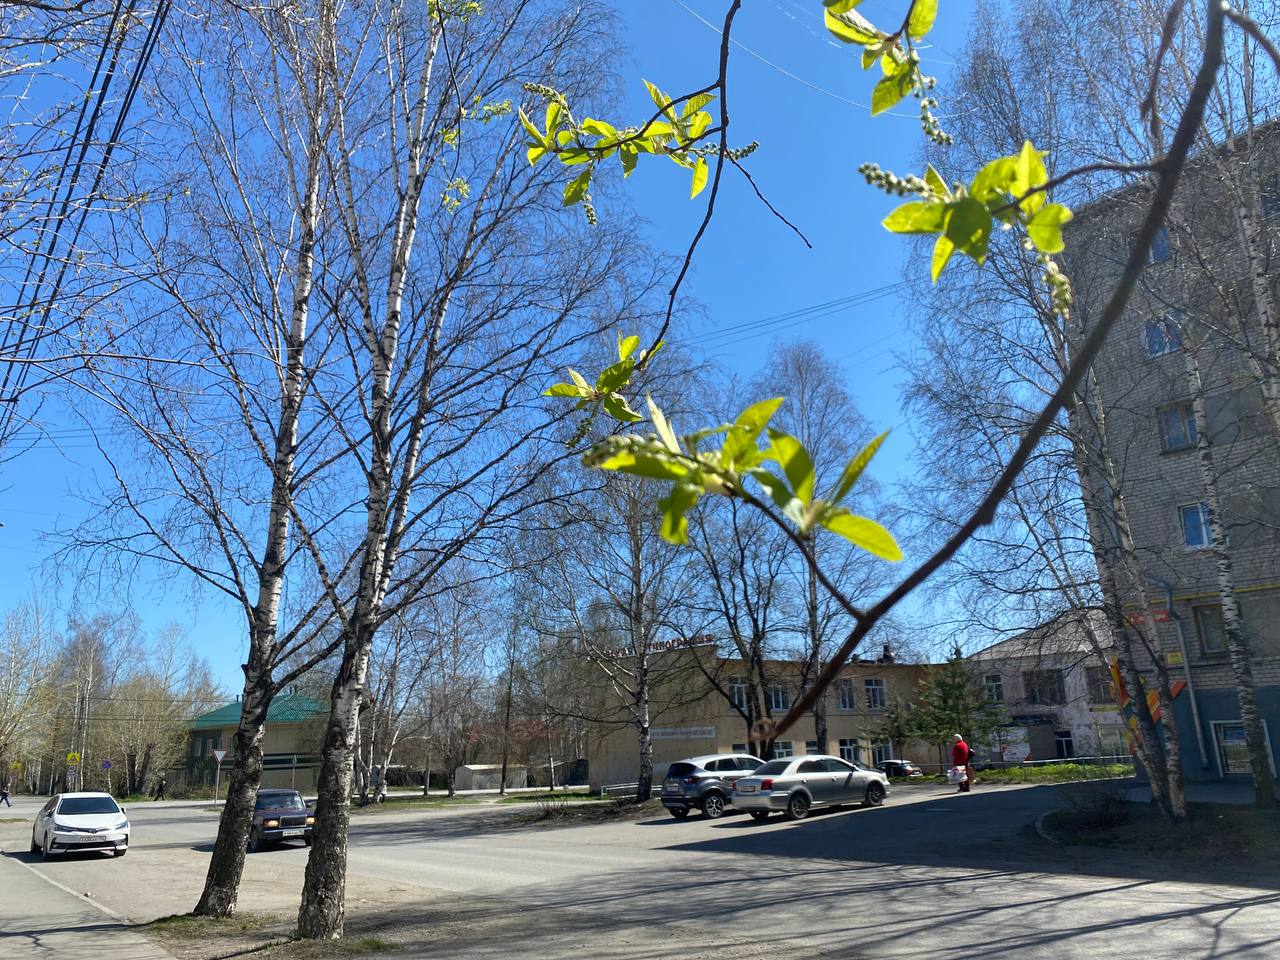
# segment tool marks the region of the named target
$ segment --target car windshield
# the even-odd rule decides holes
[[[304,809],[305,805],[299,793],[285,793],[260,794],[256,803],[256,810],[273,809]]]
[[[56,813],[66,816],[103,814],[113,814],[121,812],[118,806],[111,797],[104,796],[100,797],[69,797],[62,800]]]
[[[768,761],[754,771],[755,775],[778,775],[784,773],[793,761],[786,759]]]

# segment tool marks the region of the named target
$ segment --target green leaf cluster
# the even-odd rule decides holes
[[[537,125],[522,108],[516,112],[528,137],[525,143],[527,160],[532,165],[547,157],[553,157],[566,167],[581,167],[564,188],[562,204],[566,207],[589,201],[589,189],[597,164],[617,156],[624,179],[633,174],[641,155],[665,155],[674,163],[691,171],[690,198],[696,197],[708,184],[709,170],[705,155],[707,148],[698,146],[712,127],[714,117],[704,108],[715,99],[714,94],[702,93],[683,98],[673,98],[646,79],[645,85],[657,109],[655,117],[644,124],[620,129],[609,122],[593,118],[575,119],[564,97],[552,88],[534,84],[527,85],[526,89],[545,98],[547,103],[542,125]]]
[[[878,522],[850,511],[843,504],[888,434],[875,438],[846,465],[832,490],[823,498],[815,490],[816,470],[809,452],[798,439],[769,425],[784,399],[770,398],[747,407],[732,422],[678,437],[660,408],[647,397],[653,435],[615,435],[598,442],[583,458],[587,466],[671,483],[668,494],[658,502],[662,512],[661,535],[672,543],[688,542],[688,514],[703,495],[754,497],[757,490],[772,502],[800,536],[822,527],[876,556],[895,562],[903,557],[894,537]],[[714,437],[723,438],[717,449],[707,443]]]
[[[860,0],[824,0],[824,23],[828,31],[840,41],[862,47],[861,67],[868,71],[876,62],[880,64],[882,76],[872,91],[871,113],[875,116],[893,107],[908,95],[924,96],[934,83],[920,69],[918,55],[911,48],[912,43],[925,37],[932,28],[937,14],[937,0],[916,0],[912,3],[906,24],[897,33],[889,34],[874,25],[855,9]]]
[[[618,337],[618,360],[603,370],[592,385],[582,374],[571,368],[566,369],[571,381],[553,384],[542,395],[551,397],[576,398],[578,409],[597,404],[614,420],[627,424],[643,421],[644,417],[632,409],[621,390],[628,385],[637,366],[646,362],[663,347],[661,340],[650,349],[637,352],[640,341],[639,336]]]
[[[894,233],[936,235],[931,271],[934,282],[957,250],[981,266],[986,260],[991,234],[997,225],[1006,228],[1020,225],[1033,248],[1047,255],[1063,250],[1062,228],[1073,216],[1065,205],[1048,202],[1044,189],[1049,180],[1042,153],[1027,140],[1018,153],[993,160],[981,168],[968,185],[956,184],[950,188],[931,164],[927,168],[919,198],[897,207],[882,223]]]

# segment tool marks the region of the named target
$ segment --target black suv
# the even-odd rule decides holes
[[[750,755],[738,754],[725,754],[696,757],[673,763],[668,767],[662,786],[661,802],[671,815],[679,819],[686,817],[693,808],[700,809],[706,818],[715,819],[723,815],[730,802],[733,782],[753,772],[763,761]]]

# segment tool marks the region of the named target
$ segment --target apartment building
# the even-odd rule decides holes
[[[1274,770],[1276,754],[1271,738],[1280,734],[1280,436],[1263,400],[1276,371],[1258,310],[1257,283],[1275,292],[1274,267],[1280,224],[1279,128],[1259,130],[1247,152],[1242,142],[1199,155],[1187,170],[1175,205],[1148,256],[1144,274],[1123,318],[1114,328],[1095,367],[1097,396],[1105,413],[1106,436],[1155,608],[1155,624],[1141,624],[1154,633],[1168,662],[1189,687],[1175,702],[1184,770],[1189,778],[1223,778],[1249,771],[1237,695],[1225,643],[1217,564],[1211,548],[1209,499],[1201,468],[1202,440],[1208,440],[1245,632],[1254,656],[1253,671]],[[1075,315],[1086,332],[1098,317],[1120,274],[1150,194],[1136,185],[1114,193],[1078,212],[1068,236],[1068,267],[1076,292]],[[1116,531],[1105,521],[1090,528],[1096,550],[1115,542]],[[1247,247],[1239,208],[1261,227],[1260,243]],[[1202,438],[1192,405],[1201,396],[1208,429]],[[1096,468],[1081,479],[1099,490],[1107,489],[1106,478]],[[1133,586],[1123,598],[1138,620]]]
[[[998,730],[990,744],[973,744],[980,755],[989,749],[991,759],[1012,762],[1092,756],[1114,756],[1128,754],[1124,724],[1107,662],[1097,656],[1086,634],[1086,619],[1103,638],[1110,634],[1103,617],[1096,611],[1070,611],[1039,627],[991,645],[967,657],[973,674],[992,702],[1003,704],[1010,723]]]
[[[928,669],[924,666],[880,661],[852,661],[824,697],[829,738],[825,752],[817,741],[813,719],[808,716],[774,743],[775,757],[828,752],[858,763],[873,764],[892,757],[928,761],[936,749],[924,743],[893,743],[879,732],[886,710],[895,697],[910,701]],[[659,779],[670,762],[693,756],[726,752],[750,752],[747,724],[726,696],[687,671],[670,671],[671,676],[698,688],[698,695],[679,699],[659,690],[654,698],[661,702],[682,701],[664,711],[652,727],[655,779]],[[637,730],[619,714],[619,723],[593,723],[588,740],[590,783],[595,790],[606,784],[635,782],[638,764]],[[770,661],[764,673],[772,679],[764,693],[772,716],[783,716],[800,692],[799,667],[795,662]],[[741,662],[720,658],[713,664],[703,664],[720,680],[727,694],[745,707],[749,688]]]

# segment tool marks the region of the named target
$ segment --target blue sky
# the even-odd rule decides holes
[[[803,337],[817,342],[848,374],[850,391],[875,429],[899,428],[877,459],[876,474],[887,484],[909,471],[912,442],[901,415],[895,353],[909,346],[903,329],[907,307],[897,287],[864,304],[726,334],[724,330],[880,289],[901,281],[907,243],[884,232],[877,224],[894,203],[866,186],[856,168],[867,159],[904,174],[914,169],[920,137],[914,101],[904,103],[902,111],[872,120],[866,107],[875,75],[862,73],[853,49],[829,39],[821,23],[821,0],[747,0],[737,19],[730,71],[733,144],[757,140],[762,145],[747,163],[769,201],[798,225],[815,245],[810,251],[757,201],[743,178],[728,170],[714,218],[685,289],[706,311],[687,326],[698,350],[748,377],[763,365],[774,340]],[[189,581],[147,577],[126,588],[114,583],[51,582],[50,545],[41,533],[79,518],[84,508],[76,492],[95,486],[96,455],[89,438],[49,408],[52,435],[4,465],[0,477],[4,528],[0,529],[0,605],[9,606],[36,592],[61,610],[78,601],[89,612],[131,602],[149,631],[172,621],[182,624],[227,691],[238,690],[245,645],[244,615],[218,597],[193,591]],[[672,93],[696,89],[714,79],[725,0],[627,0],[620,10],[628,52],[614,68],[625,81],[626,100],[611,119],[638,122],[652,110],[641,77]],[[688,200],[688,172],[653,158],[627,181],[655,246],[682,254],[703,211],[702,202]],[[963,45],[970,3],[945,3],[924,58],[926,71],[939,75],[943,123],[949,108],[945,81],[954,52]],[[872,21],[888,24],[901,20],[904,0],[865,0],[859,9]],[[610,210],[599,211],[606,228]]]

